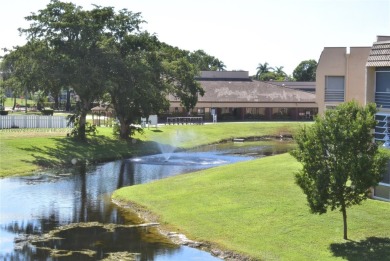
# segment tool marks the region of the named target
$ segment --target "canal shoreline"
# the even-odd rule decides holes
[[[162,236],[167,238],[176,245],[181,245],[190,247],[205,251],[222,260],[237,261],[253,261],[257,259],[226,249],[222,248],[213,242],[207,241],[195,241],[190,239],[184,234],[179,232],[173,231],[176,228],[172,228],[171,225],[162,225],[158,216],[146,207],[143,206],[134,201],[128,200],[120,200],[111,198],[111,202],[118,206],[119,208],[126,209],[137,215],[144,223],[152,223],[159,224],[155,227]],[[291,134],[287,133],[282,135],[270,135],[254,136],[239,138],[245,141],[249,142],[262,141],[290,141],[294,139]],[[208,144],[209,145],[218,144],[229,142],[235,142],[233,137],[228,139],[224,139],[214,143]],[[198,148],[194,147],[189,149],[177,149],[176,152],[181,151],[189,151]],[[198,147],[206,146],[208,145],[203,145]]]
[[[161,224],[158,216],[144,206],[140,205],[133,201],[125,201],[121,200],[111,199],[112,202],[120,208],[127,209],[138,215],[138,217],[147,223],[159,224],[155,226],[155,227],[161,235],[171,240],[174,244],[186,246],[202,250],[208,252],[212,255],[223,260],[236,261],[253,261],[257,259],[255,259],[229,250],[223,249],[216,245],[215,243],[206,241],[194,241],[187,238],[184,234],[177,232],[173,231],[167,226]]]
[[[0,175],[0,179],[12,177],[31,176],[56,168],[66,169],[85,164],[86,165],[93,165],[106,163],[114,161],[127,159],[131,158],[136,157],[162,154],[157,148],[149,152],[146,150],[141,152],[135,153],[131,153],[127,155],[113,156],[105,157],[101,158],[97,157],[90,159],[75,157],[68,161],[59,162],[54,166],[49,166],[41,165],[36,169],[21,173],[17,172],[9,175]],[[255,135],[247,136],[238,136],[234,138],[228,138],[217,141],[186,148],[178,147],[175,148],[175,152],[184,152],[193,150],[204,146],[220,144],[230,142],[237,142],[238,139],[241,142],[247,141],[249,142],[258,141],[281,140],[290,141],[288,140],[293,140],[293,135],[288,132],[278,135],[267,135],[253,136]],[[135,138],[136,142],[143,142],[136,139]]]

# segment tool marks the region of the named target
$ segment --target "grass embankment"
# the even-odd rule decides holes
[[[289,154],[275,156],[214,168],[145,184],[123,188],[114,193],[113,198],[117,200],[136,202],[160,217],[160,222],[169,229],[183,233],[194,240],[215,242],[221,248],[231,250],[261,260],[335,260],[339,259],[358,260],[389,260],[390,246],[390,232],[389,227],[390,203],[369,200],[348,210],[349,234],[351,241],[343,241],[342,213],[336,211],[321,215],[310,214],[304,195],[294,181],[293,173],[300,168],[300,164]]]
[[[139,153],[140,146],[131,146],[126,142],[116,140],[108,131],[108,129],[100,129],[100,135],[94,137],[90,137],[86,143],[78,142],[68,137],[67,139],[65,130],[55,130],[50,132],[42,129],[40,131],[34,130],[25,130],[21,129],[17,131],[4,131],[0,132],[0,146],[1,150],[0,161],[0,177],[15,175],[25,175],[42,168],[49,168],[70,165],[73,159],[84,160],[91,162],[98,162],[110,160],[127,156],[133,153]]]
[[[150,153],[157,152],[155,145],[156,142],[178,146],[182,148],[188,148],[220,141],[237,137],[242,137],[287,134],[294,133],[301,124],[297,122],[291,123],[287,122],[283,123],[272,122],[266,123],[224,123],[201,125],[170,125],[157,128],[146,129],[143,135],[137,134],[134,138],[138,140],[136,143],[120,141],[112,135],[112,128],[98,128],[98,135],[93,137],[89,137],[87,143],[81,143],[66,137],[65,131],[31,130],[10,130],[0,131],[0,177],[21,174],[28,174],[43,167],[55,167],[69,165],[72,159],[87,160],[91,162],[99,162],[123,158]]]

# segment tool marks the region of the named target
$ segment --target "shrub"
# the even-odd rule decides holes
[[[52,109],[45,109],[41,110],[42,115],[50,116],[54,116],[53,115],[54,110]]]

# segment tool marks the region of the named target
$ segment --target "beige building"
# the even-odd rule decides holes
[[[366,98],[367,92],[365,78],[366,64],[371,48],[372,47],[351,47],[348,52],[347,47],[325,47],[320,57],[317,68],[316,75],[316,99],[320,115],[328,108],[332,108],[345,101],[355,100],[362,104],[366,104],[367,100]]]
[[[325,47],[320,57],[317,68],[316,75],[316,99],[320,115],[327,109],[333,108],[342,102],[354,100],[363,105],[370,103],[376,103],[379,111],[376,116],[378,123],[375,129],[375,140],[384,142],[384,145],[390,145],[390,36],[378,36],[376,41],[369,47],[331,47]],[[390,172],[385,174],[383,181],[375,190],[374,195],[379,198],[390,200]]]
[[[191,116],[202,116],[206,122],[212,120],[212,115],[216,115],[218,121],[284,120],[312,120],[314,115],[318,113],[317,105],[315,101],[315,96],[314,92],[302,91],[298,88],[305,88],[315,89],[315,84],[310,82],[310,86],[296,83],[292,84],[284,82],[279,85],[271,82],[263,82],[250,79],[248,71],[202,71],[198,80],[205,92],[204,96],[199,96],[196,106],[190,113]],[[170,96],[170,105],[169,114],[172,116],[181,116],[186,115],[184,108],[180,105],[180,101],[172,96]]]

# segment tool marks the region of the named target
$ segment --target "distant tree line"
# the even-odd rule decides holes
[[[252,76],[252,78],[257,80],[264,81],[315,81],[316,77],[316,73],[317,63],[316,61],[311,59],[312,60],[306,60],[301,62],[294,70],[292,76],[287,75],[283,70],[284,66],[274,67],[270,67],[267,62],[263,63],[259,63],[258,67],[255,69],[257,70],[256,75]]]

